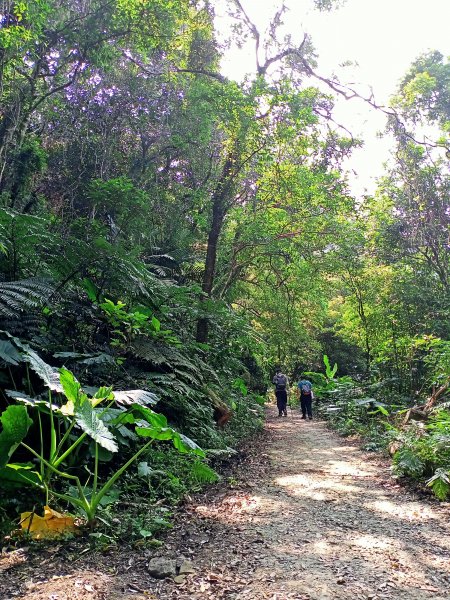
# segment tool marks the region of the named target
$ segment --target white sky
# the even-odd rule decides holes
[[[387,103],[390,96],[395,93],[397,84],[414,60],[422,53],[428,50],[438,50],[445,56],[450,56],[450,0],[348,0],[343,7],[330,13],[320,13],[312,9],[312,0],[286,0],[289,11],[285,16],[285,31],[291,34],[294,41],[302,41],[305,30],[309,33],[319,56],[319,65],[317,72],[325,76],[336,73],[341,81],[355,83],[354,87],[365,94],[371,85],[378,104]],[[358,174],[350,174],[351,190],[357,195],[366,191],[373,193],[376,186],[375,178],[383,173],[383,163],[388,159],[391,142],[387,139],[379,139],[376,134],[384,128],[386,117],[361,102],[340,100],[336,107],[335,118],[353,132],[354,136],[362,136],[366,142],[364,148],[356,151],[348,166]],[[248,72],[254,72],[254,46],[245,46],[241,49],[230,49],[223,60],[222,71],[226,76],[239,80]],[[272,0],[242,0],[245,9],[260,30],[264,30],[280,1]],[[218,15],[217,27],[224,32],[228,27],[229,20]],[[338,67],[341,63],[348,60],[356,62],[358,66]]]

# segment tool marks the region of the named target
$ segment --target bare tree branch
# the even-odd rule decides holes
[[[220,74],[215,72],[203,69],[192,69],[190,68],[182,69],[175,66],[174,71],[178,73],[186,73],[202,75],[215,79],[224,84],[227,80],[227,78]]]
[[[262,74],[260,72],[261,66],[259,60],[260,38],[260,34],[257,28],[253,22],[252,22],[244,8],[240,0],[234,0],[234,2],[240,11],[243,17],[245,22],[251,33],[255,41],[256,66],[257,72],[258,74]]]
[[[307,74],[312,77],[324,83],[335,92],[347,100],[356,99],[361,100],[373,108],[383,113],[389,117],[394,119],[397,125],[405,136],[415,143],[427,147],[440,147],[450,151],[450,146],[425,140],[422,141],[417,139],[407,131],[405,125],[395,109],[387,107],[376,102],[372,90],[369,96],[364,96],[352,88],[333,79],[324,77],[315,72],[304,58],[299,55],[299,59]]]
[[[179,73],[184,73],[202,75],[215,79],[222,83],[226,83],[227,78],[220,74],[215,72],[203,69],[180,68],[175,65],[170,66],[174,72]],[[135,65],[140,69],[142,73],[152,77],[156,77],[160,76],[164,74],[164,72],[160,70],[158,71],[153,71],[151,70],[139,60],[131,55],[130,51],[122,51],[122,56],[127,60]]]
[[[302,57],[305,45],[309,38],[308,34],[305,33],[302,41],[300,45],[296,48],[290,47],[272,57],[267,59],[264,64],[260,68],[258,72],[259,75],[265,75],[269,67],[273,64],[280,61],[288,56],[297,56]]]

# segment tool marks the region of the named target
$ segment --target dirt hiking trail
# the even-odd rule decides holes
[[[88,557],[71,565],[61,557],[51,559],[48,568],[37,558],[30,557],[28,569],[40,566],[40,580],[32,576],[23,563],[8,567],[0,579],[16,582],[14,593],[2,597],[35,600],[133,600],[155,599],[308,600],[359,599],[444,600],[450,599],[450,539],[449,506],[400,487],[390,476],[388,463],[381,458],[361,451],[357,446],[329,431],[323,423],[302,421],[297,411],[279,419],[271,407],[261,444],[223,485],[190,502],[178,515],[174,529],[167,536],[165,546],[158,550],[134,550],[106,556]],[[178,576],[156,579],[149,574],[148,563],[155,555],[178,564]]]

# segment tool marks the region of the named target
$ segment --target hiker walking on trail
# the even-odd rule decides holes
[[[313,396],[312,385],[310,381],[304,378],[297,383],[300,395],[300,400],[302,415],[301,419],[306,419],[306,415],[308,415],[309,420],[312,420],[312,402]]]
[[[287,391],[289,383],[288,378],[286,375],[282,373],[281,369],[277,369],[275,375],[273,379],[273,383],[275,386],[275,393],[277,401],[277,407],[279,412],[278,417],[287,416]]]

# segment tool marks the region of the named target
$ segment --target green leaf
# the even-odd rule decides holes
[[[103,495],[99,503],[103,507],[113,504],[119,499],[120,495],[120,491],[116,488],[111,488],[108,493]],[[73,486],[69,486],[67,493],[69,502],[71,497],[76,500],[80,499],[79,498],[79,491],[77,487]],[[83,492],[88,501],[92,501],[92,498],[96,496],[92,488],[87,485],[83,487]]]
[[[136,404],[131,407],[131,411],[133,415],[138,415],[145,420],[151,425],[156,428],[167,428],[168,424],[165,416],[159,413],[154,412],[153,410],[143,406]]]
[[[72,372],[63,367],[59,370],[60,374],[60,381],[62,385],[66,398],[70,401],[76,406],[79,401],[80,384],[79,383],[74,376]]]
[[[135,430],[138,435],[143,437],[147,437],[158,440],[169,440],[173,439],[174,434],[174,430],[170,428],[163,429],[151,427],[139,427]]]
[[[95,355],[85,355],[86,357],[85,359],[78,361],[82,364],[89,366],[96,365],[115,364],[115,358],[109,354],[105,353],[100,353]]]
[[[89,299],[93,302],[97,302],[97,297],[98,291],[92,280],[88,278],[84,278],[82,281],[82,285],[87,294]]]
[[[153,327],[154,331],[159,332],[161,328],[161,324],[159,320],[154,316],[152,316],[151,321],[152,329]]]
[[[31,369],[43,380],[45,385],[51,390],[59,393],[63,392],[63,388],[61,384],[58,371],[43,361],[36,352],[35,352],[28,347],[24,347],[25,351],[24,358],[30,365]]]
[[[0,359],[9,364],[14,365],[18,365],[22,361],[22,357],[12,343],[6,340],[0,340]]]
[[[110,451],[100,446],[93,441],[89,445],[89,452],[92,457],[94,457],[97,451],[98,460],[101,462],[110,462],[114,458],[114,454]]]
[[[158,397],[154,394],[145,390],[129,390],[125,391],[115,391],[114,396],[115,400],[120,404],[127,406],[133,404],[146,406],[147,405],[154,405],[158,402]]]
[[[196,461],[192,467],[192,474],[195,479],[200,483],[213,483],[217,482],[220,478],[216,471],[210,467],[206,464],[200,461]]]
[[[421,476],[425,469],[425,465],[419,457],[410,449],[406,447],[401,447],[394,455],[394,470],[397,474],[411,476],[416,478]]]
[[[113,434],[106,426],[104,422],[97,415],[89,401],[86,401],[78,407],[75,413],[76,421],[80,428],[102,447],[112,452],[116,452],[119,450]]]
[[[141,536],[145,538],[152,537],[153,535],[154,534],[150,531],[144,529],[140,529],[139,532]]]
[[[326,368],[326,377],[329,379],[333,379],[336,374],[338,367],[336,363],[334,365],[332,370],[331,367],[328,356],[326,354],[323,356],[323,360]]]
[[[443,469],[437,469],[434,475],[426,482],[429,487],[433,490],[433,492],[439,500],[445,500],[450,492],[450,474]]]
[[[128,412],[122,412],[122,413],[112,419],[111,423],[114,425],[123,424],[121,425],[130,424],[135,424],[137,420],[135,416],[132,414]]]
[[[73,359],[83,358],[89,355],[83,353],[73,352],[69,351],[67,352],[57,352],[53,354],[53,357],[58,358],[62,358],[62,359],[66,358]]]
[[[153,522],[153,523],[159,526],[170,528],[172,527],[172,524],[168,521],[165,519],[161,517],[156,517],[152,520]]]
[[[233,387],[234,389],[238,389],[242,394],[242,395],[246,396],[248,392],[248,389],[243,379],[239,378],[237,378],[233,383]]]
[[[26,406],[11,405],[1,414],[0,419],[3,429],[0,435],[0,467],[4,467],[20,443],[25,437],[32,422],[27,413]]]
[[[206,457],[205,453],[193,440],[186,436],[177,432],[174,432],[173,440],[173,444],[176,449],[181,453],[185,453],[194,454],[201,457]]]
[[[138,474],[141,477],[148,477],[153,471],[153,469],[149,466],[147,462],[144,461],[139,463],[137,468]]]
[[[8,464],[0,469],[0,480],[2,488],[16,488],[31,485],[41,487],[42,483],[42,479],[40,474],[34,470],[35,466],[29,463],[16,463],[12,464]]]
[[[114,399],[114,396],[112,392],[112,387],[108,387],[102,386],[96,391],[91,400],[92,407],[95,407],[100,404],[105,400],[110,401]]]
[[[112,393],[112,387],[101,386],[95,393],[93,396],[93,399],[98,400],[110,400],[114,399],[114,395]]]
[[[36,407],[40,409],[47,408],[47,412],[49,411],[50,405],[48,400],[40,399],[33,398],[24,393],[13,390],[5,390],[6,394],[20,404],[24,404],[28,406]],[[60,411],[60,407],[57,405],[52,403],[50,408],[54,411]]]
[[[56,358],[67,359],[72,360],[85,365],[92,366],[90,365],[109,364],[115,364],[115,358],[109,354],[105,353],[91,354],[72,352],[57,352],[52,355]]]

